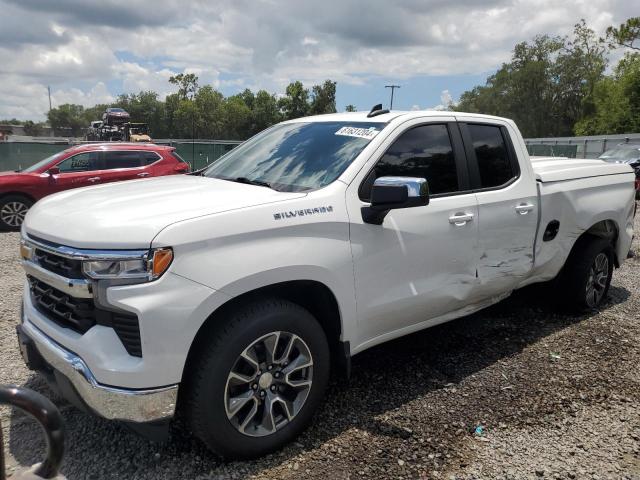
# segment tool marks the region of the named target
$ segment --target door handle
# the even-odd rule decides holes
[[[520,204],[515,207],[515,211],[519,214],[521,215],[525,215],[534,210],[535,206],[532,204]]]
[[[449,218],[449,223],[458,226],[463,226],[467,223],[473,220],[474,216],[473,214],[467,213],[456,213],[456,214],[450,217]]]
[[[143,173],[138,173],[137,176],[140,177],[146,177],[150,175],[150,173],[148,172],[141,172]]]
[[[99,177],[91,177],[87,179],[89,182],[94,183],[98,182],[102,179]]]

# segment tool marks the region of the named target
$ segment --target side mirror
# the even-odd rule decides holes
[[[189,171],[189,164],[185,162],[180,162],[174,167],[174,171],[180,173],[185,173]]]
[[[51,166],[47,171],[48,174],[52,176],[52,175],[56,175],[60,173],[60,170],[58,166]]]
[[[371,191],[371,206],[361,208],[364,223],[380,225],[389,211],[393,209],[408,208],[429,205],[429,193],[427,180],[423,178],[409,177],[381,177],[376,179]]]

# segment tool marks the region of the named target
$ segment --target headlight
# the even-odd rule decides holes
[[[92,279],[139,279],[145,281],[151,281],[157,279],[167,270],[171,263],[173,258],[173,251],[169,248],[162,248],[158,249],[154,249],[147,253],[136,258],[125,258],[110,260],[87,260],[83,262],[83,272]]]

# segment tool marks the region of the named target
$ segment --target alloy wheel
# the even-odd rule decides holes
[[[304,405],[311,389],[313,373],[313,361],[309,346],[298,336],[288,332],[276,331],[267,334],[254,341],[242,352],[235,362],[228,376],[225,389],[225,408],[228,419],[239,432],[249,436],[258,437],[272,434],[284,427],[296,417]]]
[[[11,227],[20,227],[22,224],[26,214],[28,210],[28,206],[22,202],[16,201],[5,203],[0,211],[0,220],[7,225]]]
[[[594,308],[598,305],[602,298],[606,289],[609,275],[609,258],[603,251],[595,257],[594,261],[589,270],[589,277],[586,286],[586,303],[590,308]]]

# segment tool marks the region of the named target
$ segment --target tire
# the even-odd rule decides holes
[[[578,240],[567,261],[559,280],[558,291],[560,307],[573,312],[579,312],[596,309],[606,297],[609,289],[613,271],[614,261],[613,249],[609,239],[591,236],[587,236]]]
[[[282,447],[299,435],[308,425],[321,401],[329,378],[330,354],[324,331],[315,318],[301,306],[285,300],[269,298],[246,305],[228,313],[218,328],[214,327],[205,333],[207,343],[200,342],[200,347],[189,367],[192,371],[186,382],[185,414],[192,432],[205,443],[207,447],[224,458],[247,459],[264,455]],[[268,349],[274,349],[275,362],[269,362]],[[265,413],[268,405],[272,405],[272,422]],[[273,369],[269,370],[268,363],[273,363]]]
[[[20,195],[8,195],[0,198],[0,230],[11,231],[19,230],[27,212],[34,202],[27,197]]]

